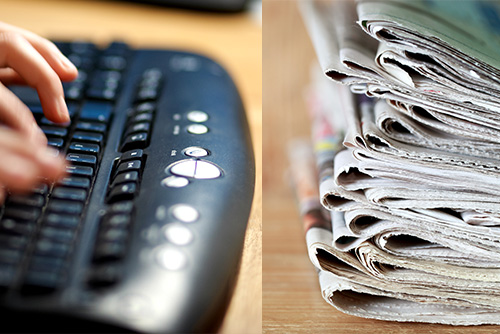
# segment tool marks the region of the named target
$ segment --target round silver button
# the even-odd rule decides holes
[[[194,173],[194,178],[199,179],[212,179],[217,178],[221,176],[221,172],[219,168],[213,164],[209,162],[201,160],[198,160],[196,166],[195,175]]]
[[[204,134],[208,132],[208,127],[202,124],[192,124],[188,126],[187,131],[192,134]]]
[[[168,241],[169,241],[176,245],[183,246],[189,244],[193,239],[193,235],[191,231],[187,227],[180,224],[170,224],[172,225],[167,225],[164,231],[164,234]]]
[[[178,220],[185,223],[191,223],[195,221],[199,218],[199,214],[197,210],[191,206],[184,204],[176,204],[178,205],[174,205],[171,209],[172,215]]]
[[[183,150],[184,154],[191,157],[195,157],[198,158],[207,156],[210,153],[205,149],[200,147],[192,146],[193,147],[189,147]]]
[[[159,249],[156,255],[156,259],[159,265],[165,269],[174,271],[182,269],[187,265],[187,259],[186,255],[182,252],[176,249],[167,246]]]
[[[168,166],[166,171],[169,170],[173,174],[174,174],[178,176],[190,177],[194,177],[194,176],[196,169],[196,160],[188,159],[189,160],[184,160],[177,162],[172,165]]]
[[[168,166],[165,170],[166,173],[171,173],[177,176],[182,177],[186,177],[198,179],[214,179],[220,177],[222,174],[221,168],[212,163],[204,160],[186,159],[174,163]]]
[[[186,186],[189,184],[189,180],[187,178],[178,176],[169,176],[161,181],[161,184],[166,187],[177,188],[181,188]]]
[[[187,117],[188,120],[194,122],[199,123],[207,121],[209,117],[208,114],[202,111],[195,110],[193,111],[188,112]]]

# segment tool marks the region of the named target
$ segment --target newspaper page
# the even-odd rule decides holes
[[[301,2],[301,8],[323,72],[339,85],[315,90],[321,95],[311,109],[316,164],[302,165],[297,162],[315,159],[310,151],[304,160],[306,145],[292,145],[291,165],[301,165],[301,173],[318,174],[318,201],[329,211],[331,224],[321,223],[321,230],[306,229],[310,259],[318,269],[323,298],[345,313],[384,320],[415,321],[461,325],[500,324],[500,135],[500,18],[500,5],[493,2],[467,1],[454,2],[426,1],[419,2],[366,0],[358,2],[342,1]],[[320,145],[323,139],[343,136],[342,147]],[[329,147],[326,160],[323,147]]]

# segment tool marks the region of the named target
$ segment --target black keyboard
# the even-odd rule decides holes
[[[122,43],[113,43],[102,49],[91,43],[67,42],[56,44],[79,69],[79,76],[75,81],[63,84],[71,120],[69,124],[55,124],[45,118],[36,91],[18,86],[10,87],[30,108],[52,147],[57,148],[70,164],[66,177],[55,184],[40,183],[29,195],[9,195],[0,212],[0,300],[3,331],[55,332],[130,331],[157,333],[207,331],[216,328],[225,310],[236,276],[254,189],[254,161],[247,121],[237,89],[224,69],[212,60],[196,54],[164,50],[135,50]]]

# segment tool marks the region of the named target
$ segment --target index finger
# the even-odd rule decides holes
[[[30,86],[34,87],[37,91],[45,114],[48,119],[55,122],[65,122],[69,121],[69,117],[67,107],[65,102],[62,84],[58,75],[37,50],[22,36],[18,33],[14,32],[0,32],[0,67],[8,66],[14,69]]]
[[[30,31],[2,22],[0,22],[0,31],[10,31],[18,33],[31,43],[34,48],[38,51],[59,76],[62,81],[70,81],[75,79],[78,75],[78,71],[72,62],[58,49],[54,43]]]

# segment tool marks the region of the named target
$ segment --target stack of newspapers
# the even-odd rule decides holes
[[[332,79],[318,85],[312,104],[314,138],[316,150],[315,162],[319,171],[319,196],[322,207],[309,203],[302,207],[306,223],[307,239],[311,260],[319,270],[320,282],[324,298],[341,311],[358,316],[387,320],[428,322],[461,325],[500,324],[500,3],[484,1],[304,1],[300,3],[302,14],[317,53],[322,72]],[[298,182],[307,183],[306,170],[307,152],[297,143],[291,151]],[[328,209],[329,217],[325,218],[323,207]]]

